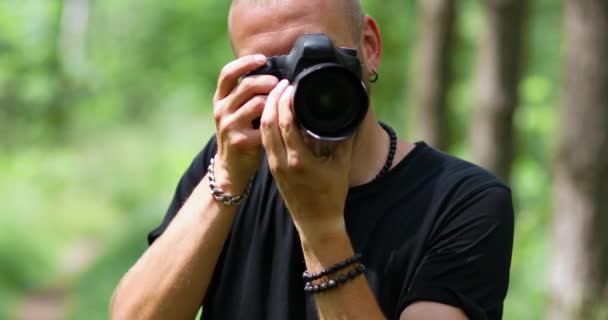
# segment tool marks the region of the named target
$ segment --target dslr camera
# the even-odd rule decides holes
[[[360,61],[357,57],[357,50],[350,48],[336,48],[330,39],[325,34],[304,34],[298,38],[289,54],[285,55],[269,57],[265,65],[251,72],[246,76],[266,74],[275,76],[280,79],[288,79],[295,87],[293,106],[296,122],[312,138],[323,141],[341,141],[353,135],[363,120],[368,110],[369,104],[369,98],[366,86],[362,80],[362,66]]]

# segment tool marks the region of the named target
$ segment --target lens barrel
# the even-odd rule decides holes
[[[300,73],[294,81],[295,89],[293,105],[296,118],[301,127],[310,135],[316,139],[328,141],[340,141],[352,136],[364,119],[369,107],[369,98],[365,85],[353,72],[338,64],[332,63],[322,63],[309,68]]]

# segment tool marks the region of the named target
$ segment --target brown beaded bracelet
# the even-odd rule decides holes
[[[329,268],[321,270],[320,272],[314,273],[310,273],[307,271],[304,272],[302,276],[304,281],[308,282],[316,280],[328,275],[336,272],[346,267],[355,263],[360,262],[361,258],[362,258],[361,254],[356,254],[356,255],[336,264],[329,267]]]
[[[364,273],[366,270],[365,266],[359,263],[354,269],[352,269],[346,273],[340,275],[335,279],[329,280],[320,284],[312,284],[310,281],[305,284],[304,290],[306,293],[313,294],[333,289],[351,280]]]

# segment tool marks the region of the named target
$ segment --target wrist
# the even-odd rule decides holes
[[[313,251],[320,247],[326,246],[329,243],[336,243],[345,241],[349,241],[348,235],[343,217],[332,219],[327,219],[310,223],[301,223],[296,222],[296,226],[298,230],[300,237],[303,249]]]
[[[301,243],[306,263],[308,272],[318,272],[328,267],[353,256],[354,252],[347,233],[345,226],[338,226],[336,225],[332,228],[325,227],[305,231],[300,234]]]
[[[214,160],[214,179],[217,186],[227,193],[233,195],[237,195],[242,194],[246,191],[248,186],[251,179],[251,176],[243,174],[239,174],[238,170],[231,170],[226,166],[226,162],[221,160],[222,157],[216,156]]]
[[[251,185],[251,181],[248,182],[245,191],[239,194],[234,194],[230,193],[225,190],[216,182],[215,173],[215,158],[211,158],[208,170],[207,178],[210,191],[213,197],[218,201],[229,207],[236,206],[240,205],[248,196],[250,191]]]

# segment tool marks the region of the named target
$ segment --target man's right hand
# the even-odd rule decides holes
[[[180,184],[180,194],[174,198],[182,202],[182,196],[188,197],[177,213],[172,211],[171,222],[163,233],[121,280],[112,299],[111,313],[113,319],[193,319],[205,296],[235,216],[236,208],[222,205],[211,196],[207,187],[208,177],[203,177],[197,186]],[[244,192],[250,178],[259,167],[261,158],[261,137],[259,131],[253,128],[252,121],[262,115],[267,94],[279,83],[275,77],[264,75],[241,78],[249,72],[263,65],[266,61],[265,56],[248,56],[236,60],[225,66],[221,72],[213,102],[218,150],[216,155],[215,170],[216,183],[227,193],[237,195]]]
[[[242,77],[266,63],[267,58],[262,55],[252,55],[242,57],[227,64],[221,71],[213,101],[218,149],[215,164],[215,179],[221,189],[230,194],[237,195],[244,192],[250,178],[260,166],[262,141],[260,131],[252,127],[252,122],[262,115],[267,95],[275,88],[279,81],[276,77],[268,75],[261,75]]]

